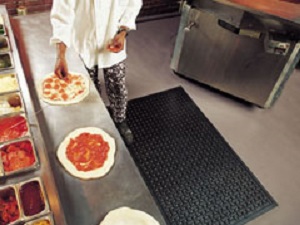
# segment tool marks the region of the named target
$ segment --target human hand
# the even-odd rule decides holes
[[[107,48],[110,52],[117,53],[118,53],[124,49],[126,33],[124,30],[123,32],[121,32],[115,35],[115,36],[110,42],[107,47]]]
[[[69,73],[68,68],[68,66],[65,58],[63,57],[59,58],[58,57],[56,61],[54,73],[61,79],[63,79],[67,77]]]

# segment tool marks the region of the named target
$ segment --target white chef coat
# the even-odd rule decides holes
[[[120,26],[125,26],[132,30],[136,29],[135,21],[142,5],[142,0],[54,0],[51,12],[51,22],[53,29],[53,34],[50,40],[51,45],[62,42],[68,47],[73,46],[80,55],[86,66],[90,68],[97,64],[101,68],[106,68],[123,61],[126,57],[125,45],[123,50],[118,53],[112,53],[107,50],[107,45],[113,38],[117,32]]]

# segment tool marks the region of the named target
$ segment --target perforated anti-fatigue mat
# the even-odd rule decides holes
[[[182,88],[175,88],[170,90],[137,99],[131,100],[128,107],[128,123],[134,134],[135,140],[129,150],[146,183],[162,213],[168,225],[241,225],[272,208],[277,205],[273,199],[227,143],[216,129],[194,103]]]

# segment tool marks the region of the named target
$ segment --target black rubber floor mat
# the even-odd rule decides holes
[[[273,199],[210,122],[189,97],[181,87],[130,101],[128,107],[128,123],[134,135],[135,139],[129,150],[147,185],[158,205],[168,225],[241,225],[276,206],[276,202]]]

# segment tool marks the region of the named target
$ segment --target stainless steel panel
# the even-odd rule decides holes
[[[121,206],[127,206],[147,212],[158,220],[161,225],[165,224],[164,220],[157,207],[150,193],[142,179],[130,155],[112,121],[105,107],[104,103],[92,85],[90,95],[81,103],[68,106],[51,106],[41,101],[38,97],[37,88],[43,76],[53,71],[55,59],[55,47],[49,45],[49,39],[51,35],[51,29],[49,17],[49,13],[38,14],[19,17],[15,17],[13,21],[14,29],[20,50],[25,71],[38,119],[43,126],[41,127],[48,153],[50,162],[55,178],[67,223],[72,225],[95,224],[99,224],[106,214],[111,210]],[[70,176],[60,164],[56,157],[56,152],[60,143],[68,133],[79,127],[93,126],[101,128],[115,138],[116,142],[116,147],[115,164],[109,173],[103,178],[86,181]],[[72,50],[68,50],[68,58],[70,70],[87,74],[79,58]],[[38,25],[43,23],[43,27]]]
[[[241,22],[241,18],[243,17],[244,11],[244,10],[224,4],[220,4],[218,1],[208,0],[189,0],[191,1],[187,1],[192,8],[201,9],[211,13],[217,15],[219,19],[225,20],[227,22],[234,25],[235,26],[239,26]]]
[[[291,71],[288,74],[285,67],[288,61],[289,67],[293,68],[297,59],[295,52],[297,53],[299,49],[294,41],[290,41],[290,47],[286,55],[270,54],[265,51],[265,38],[254,38],[250,36],[245,36],[239,35],[220,26],[220,20],[214,13],[203,11],[205,10],[191,9],[187,6],[183,13],[184,17],[187,18],[184,14],[188,14],[188,20],[184,21],[186,25],[193,21],[196,25],[189,30],[180,30],[179,33],[183,32],[184,36],[178,44],[177,49],[181,53],[177,53],[177,64],[173,68],[178,73],[195,80],[258,105],[264,107],[269,107],[269,103],[273,101],[268,99],[275,96],[269,96],[275,86],[282,85],[277,83],[280,77],[288,77]]]

